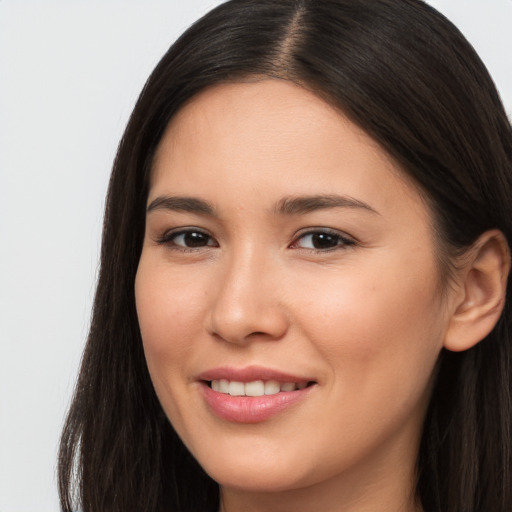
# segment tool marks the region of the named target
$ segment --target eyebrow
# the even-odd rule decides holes
[[[201,214],[211,216],[215,216],[215,209],[211,203],[201,199],[189,197],[159,196],[150,203],[147,208],[147,213],[157,210],[167,210]]]
[[[362,209],[375,214],[379,214],[376,210],[366,203],[349,196],[331,195],[314,195],[310,196],[301,196],[285,197],[278,201],[272,210],[274,214],[283,215],[300,215],[323,209],[340,208],[351,208]],[[180,212],[194,213],[209,216],[217,216],[215,208],[210,202],[197,198],[192,197],[170,196],[159,196],[150,202],[147,208],[147,213],[157,210],[168,210]]]
[[[333,195],[315,195],[311,196],[305,196],[289,197],[281,199],[275,206],[274,211],[279,214],[286,215],[297,215],[309,213],[317,210],[335,208],[355,208],[365,210],[375,214],[379,214],[376,210],[366,203],[349,196]]]

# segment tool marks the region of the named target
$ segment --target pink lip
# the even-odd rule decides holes
[[[198,375],[196,380],[204,381],[208,381],[224,379],[241,382],[250,382],[256,380],[261,380],[265,381],[274,380],[281,383],[289,382],[293,382],[297,383],[314,381],[316,379],[294,375],[264,367],[254,366],[250,366],[243,368],[237,368],[228,366],[208,370]]]
[[[268,381],[273,380],[283,383],[288,382],[309,382],[314,380],[260,367],[249,367],[241,369],[226,367],[209,370],[199,375],[200,391],[208,407],[217,417],[231,422],[242,423],[258,423],[269,419],[294,406],[306,398],[315,386],[309,386],[304,389],[256,397],[233,396],[215,391],[209,386],[209,381],[214,380],[226,379],[231,381],[248,382],[256,380]]]

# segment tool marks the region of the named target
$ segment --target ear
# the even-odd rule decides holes
[[[500,317],[504,307],[508,275],[510,270],[510,251],[504,235],[498,229],[484,232],[468,250],[462,259],[462,268],[457,273],[457,290],[453,310],[445,336],[444,347],[452,351],[463,351],[472,347],[485,338],[493,329]]]

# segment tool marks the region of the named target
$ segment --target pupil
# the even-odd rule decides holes
[[[337,245],[337,240],[335,236],[329,234],[323,233],[316,233],[312,237],[313,246],[317,249],[322,249],[331,248]]]
[[[185,243],[187,247],[201,247],[206,246],[208,242],[208,238],[205,234],[197,232],[190,232],[185,234],[184,239]]]

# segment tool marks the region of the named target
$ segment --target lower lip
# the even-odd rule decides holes
[[[306,398],[309,394],[314,386],[309,386],[301,390],[297,390],[289,392],[281,392],[271,395],[266,395],[257,397],[233,396],[215,391],[208,385],[204,381],[201,385],[201,390],[207,404],[213,413],[220,418],[231,422],[242,423],[258,423],[269,419],[285,411]]]

